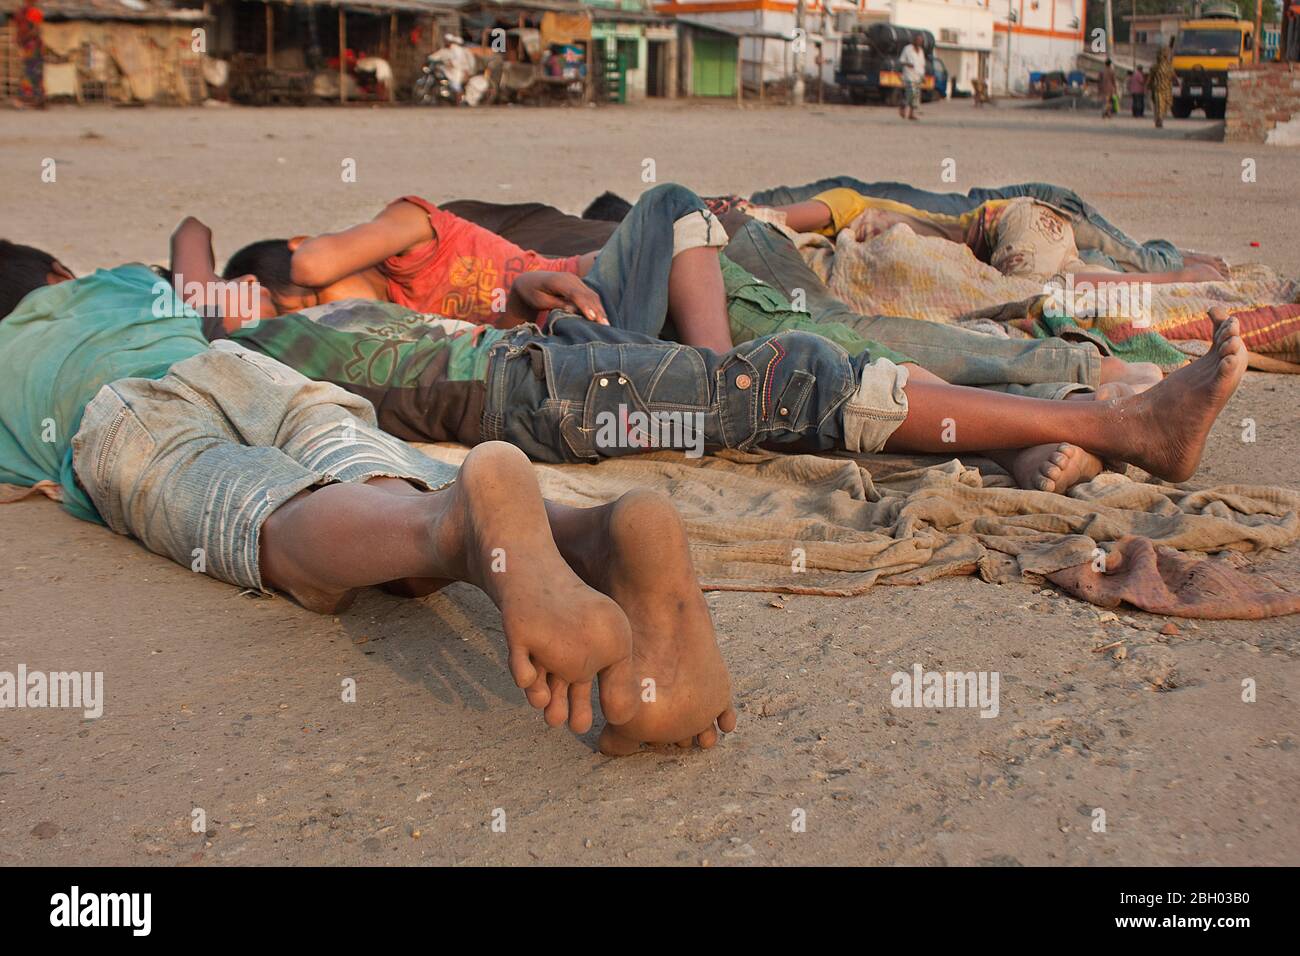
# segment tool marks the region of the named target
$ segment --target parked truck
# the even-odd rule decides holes
[[[1228,71],[1256,61],[1256,41],[1253,22],[1241,19],[1235,3],[1210,5],[1198,19],[1182,22],[1174,46],[1173,64],[1174,74],[1171,109],[1174,118],[1187,118],[1194,109],[1203,109],[1208,118],[1219,119],[1225,117],[1228,92]]]
[[[926,73],[922,86],[923,99],[929,100],[937,95],[945,95],[937,88],[934,52],[935,40],[932,32],[886,23],[874,23],[865,28],[844,35],[835,76],[836,83],[847,92],[852,102],[864,102],[869,99],[882,100],[892,106],[900,105],[903,94],[902,67],[898,56],[918,33],[922,36],[926,62]]]

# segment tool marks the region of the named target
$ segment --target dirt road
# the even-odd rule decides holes
[[[1094,608],[1023,585],[995,586],[964,578],[921,588],[883,587],[855,600],[792,598],[779,610],[762,593],[709,596],[741,709],[741,729],[710,753],[665,752],[612,761],[566,731],[548,730],[515,690],[504,667],[499,617],[484,596],[464,585],[415,603],[373,593],[340,618],[312,616],[282,599],[255,598],[172,564],[40,500],[0,507],[0,669],[104,671],[107,701],[97,721],[71,711],[0,710],[0,863],[537,863],[1294,864],[1299,862],[1300,618],[1181,626],[1180,636],[1160,635],[1165,620],[1138,613],[1107,621]],[[46,115],[0,113],[4,236],[52,249],[78,271],[131,259],[163,261],[169,229],[189,212],[212,224],[222,258],[250,239],[325,231],[373,214],[386,200],[413,191],[435,199],[547,200],[575,212],[603,188],[632,198],[653,181],[681,181],[704,193],[741,192],[843,172],[946,190],[1038,179],[1073,186],[1129,232],[1300,272],[1293,225],[1300,152],[1187,139],[1208,125],[1173,121],[1162,132],[1136,121],[955,103],[928,107],[921,123],[901,124],[891,110],[842,107],[737,111],[733,105],[585,110],[54,110]],[[1251,374],[1215,428],[1199,483],[1266,482],[1300,488],[1300,380]],[[889,675],[918,663],[928,670],[999,671],[1001,712],[892,709]],[[1255,567],[1298,585],[1300,558],[1270,555]],[[1242,443],[1239,422],[1255,418],[1257,442]],[[358,702],[341,701],[343,679],[357,680]],[[1092,649],[1123,640],[1123,661]],[[1257,702],[1242,702],[1244,679],[1257,682]],[[41,181],[44,161],[54,160],[55,182]]]

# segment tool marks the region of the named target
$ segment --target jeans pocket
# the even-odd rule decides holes
[[[808,414],[809,400],[817,381],[816,376],[804,370],[796,370],[791,376],[785,387],[781,392],[773,409],[770,428],[799,432],[803,430],[811,423]]]

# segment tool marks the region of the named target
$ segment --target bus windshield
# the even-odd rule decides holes
[[[1240,53],[1242,33],[1234,30],[1208,29],[1187,29],[1180,31],[1174,53],[1180,55],[1223,56],[1235,56]]]

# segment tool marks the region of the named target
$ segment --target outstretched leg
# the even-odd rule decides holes
[[[610,721],[627,722],[637,711],[637,691],[631,666],[631,631],[617,603],[583,585],[558,553],[532,467],[519,450],[498,442],[476,447],[464,461],[455,484],[436,492],[405,495],[368,484],[332,484],[300,494],[276,510],[261,527],[262,581],[312,609],[327,612],[347,605],[359,588],[410,579],[467,581],[484,590],[502,612],[512,675],[534,706],[547,706],[546,675],[555,673],[571,684],[588,687],[599,674],[601,707]]]
[[[1145,392],[1105,402],[1053,402],[921,381],[907,384],[908,416],[884,445],[887,451],[932,453],[1026,448],[1062,441],[1077,445],[1099,457],[1132,463],[1160,478],[1175,482],[1189,479],[1199,462],[1210,427],[1241,381],[1247,361],[1237,322],[1217,309],[1210,312],[1218,327],[1211,350]]]

